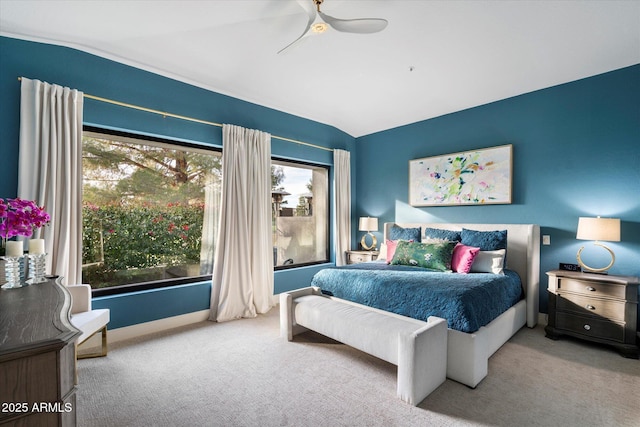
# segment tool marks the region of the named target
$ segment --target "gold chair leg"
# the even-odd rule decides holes
[[[102,347],[101,345],[102,351],[101,356],[103,357],[107,355],[108,350],[107,337],[107,327],[105,326],[102,331]]]
[[[101,330],[97,331],[89,337],[84,342],[88,341],[92,337],[99,332],[102,332],[101,343],[101,347],[100,351],[93,353],[78,355],[76,349],[76,355],[77,355],[76,359],[82,359],[89,358],[102,357],[106,356],[108,351],[107,336],[107,326],[104,326]],[[79,346],[77,344],[76,348]]]

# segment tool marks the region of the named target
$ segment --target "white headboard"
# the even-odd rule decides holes
[[[422,238],[424,238],[424,228],[433,228],[451,230],[462,230],[462,228],[481,231],[507,230],[507,268],[516,271],[521,277],[527,303],[527,326],[532,327],[537,324],[539,307],[540,233],[539,225],[533,224],[463,224],[441,223],[397,223],[391,222],[384,225],[384,238],[386,242],[390,228],[395,224],[405,228],[421,227]]]

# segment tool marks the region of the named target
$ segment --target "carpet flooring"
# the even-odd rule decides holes
[[[492,356],[489,362],[489,375],[474,390],[449,379],[415,408],[396,398],[396,366],[312,332],[305,333],[288,342],[279,336],[279,314],[277,306],[266,315],[223,323],[204,322],[114,344],[105,358],[78,360],[77,418],[80,426],[434,426],[640,426],[640,361],[623,358],[614,349],[568,338],[553,341],[545,338],[543,327],[524,328]]]

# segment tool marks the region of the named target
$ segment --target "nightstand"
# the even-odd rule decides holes
[[[564,334],[595,342],[614,346],[625,357],[637,359],[639,354],[637,330],[637,311],[639,278],[632,276],[620,276],[555,270],[545,273],[549,276],[548,293],[549,298],[548,317],[548,324],[545,328],[546,336],[551,339],[555,339]]]
[[[379,251],[366,251],[350,250],[346,251],[347,257],[347,264],[354,264],[376,260],[379,254]]]

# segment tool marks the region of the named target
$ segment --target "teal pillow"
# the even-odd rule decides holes
[[[472,230],[463,228],[461,235],[461,243],[467,246],[478,247],[482,251],[494,251],[504,249],[506,252],[507,246],[507,230],[483,231]],[[504,262],[504,266],[506,266],[507,256],[505,251]]]
[[[396,265],[406,265],[420,267],[440,271],[451,271],[451,261],[454,248],[458,242],[422,243],[399,241],[394,255],[391,264]]]
[[[461,244],[468,246],[479,247],[481,251],[491,251],[503,249],[507,249],[507,230],[483,231],[472,230],[463,228],[461,235]]]
[[[404,228],[395,224],[391,226],[389,233],[388,240],[412,240],[415,242],[421,242],[421,227],[413,228]]]

